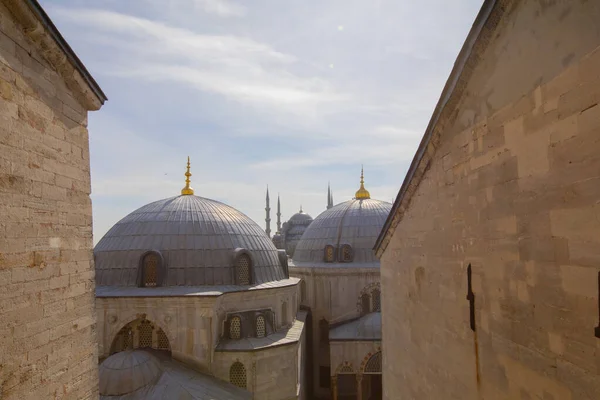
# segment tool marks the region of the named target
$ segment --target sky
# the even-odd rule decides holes
[[[101,110],[89,114],[94,244],[122,217],[149,202],[178,195],[184,184],[187,155],[191,158],[192,185],[196,195],[221,201],[239,210],[264,227],[265,192],[268,184],[271,197],[271,230],[275,232],[276,195],[281,195],[282,223],[301,208],[314,217],[326,209],[328,181],[334,194],[334,204],[351,199],[359,186],[361,164],[365,172],[365,185],[373,198],[392,202],[398,191],[457,56],[480,7],[482,0],[57,0],[39,0],[45,10],[109,98]]]

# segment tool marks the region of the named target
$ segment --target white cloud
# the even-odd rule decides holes
[[[192,156],[192,184],[198,195],[225,201],[264,226],[264,193],[267,182],[271,188],[272,209],[277,192],[281,192],[284,221],[302,206],[314,217],[324,210],[328,180],[333,184],[335,203],[350,199],[358,187],[360,164],[365,164],[367,187],[374,198],[389,201],[396,195],[460,47],[480,5],[480,0],[365,1],[359,0],[324,2],[254,0],[250,3],[237,0],[105,0],[40,0],[67,40],[108,94],[109,100],[102,110],[89,116],[95,240],[131,210],[151,201],[176,195],[182,187],[186,155]]]
[[[251,167],[257,169],[270,169],[285,170],[306,167],[344,165],[368,164],[372,166],[385,166],[402,162],[410,161],[421,137],[419,132],[388,125],[378,126],[367,132],[353,131],[351,130],[339,133],[329,138],[334,140],[323,141],[316,147],[299,156],[283,157],[274,157],[255,163]]]
[[[203,91],[219,94],[243,103],[260,104],[270,107],[287,108],[291,112],[290,106],[316,106],[322,103],[347,100],[348,96],[338,93],[330,83],[320,77],[301,77],[289,71],[296,60],[294,56],[277,51],[268,45],[245,37],[230,35],[219,35],[201,34],[150,20],[109,11],[100,10],[56,8],[55,12],[63,18],[92,30],[90,39],[97,43],[107,45],[115,50],[117,59],[103,65],[103,73],[121,77],[142,79],[152,81],[170,81],[193,86]]]
[[[245,7],[226,0],[194,0],[195,5],[201,7],[204,11],[221,16],[225,17],[232,16],[240,16],[244,15],[246,11]]]

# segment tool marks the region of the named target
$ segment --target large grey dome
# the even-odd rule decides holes
[[[161,286],[236,285],[235,257],[243,252],[251,258],[250,281],[256,284],[285,279],[287,273],[276,248],[263,230],[247,216],[235,209],[220,202],[192,195],[183,195],[157,201],[144,206],[126,216],[110,229],[94,248],[97,285],[140,286],[140,268],[142,257],[150,251],[155,252],[164,268]]]
[[[373,251],[373,247],[380,232],[392,207],[391,203],[370,199],[354,199],[339,204],[325,211],[315,218],[313,222],[307,228],[296,247],[293,259],[294,265],[301,267],[318,266],[323,267],[366,266],[379,267],[379,262]],[[338,253],[343,245],[350,245],[352,254],[352,261],[347,263],[338,262],[337,258],[330,262],[325,262],[325,246],[332,246]]]

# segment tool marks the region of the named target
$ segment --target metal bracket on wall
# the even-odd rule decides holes
[[[599,324],[596,328],[595,326],[595,336],[598,338],[600,338],[600,272],[598,272],[598,304],[599,320]]]
[[[475,296],[472,289],[472,268],[470,263],[467,269],[468,290],[466,298],[469,302],[470,316],[470,327],[472,331],[476,332],[475,317]]]

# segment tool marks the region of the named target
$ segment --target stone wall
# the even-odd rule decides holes
[[[213,374],[223,381],[229,381],[229,375],[232,364],[240,361],[246,369],[247,385],[247,390],[252,391],[258,400],[298,400],[303,398],[303,382],[298,380],[304,375],[297,369],[304,364],[297,358],[302,354],[301,349],[305,342],[305,333],[303,333],[300,340],[296,343],[248,352],[244,351],[219,351],[214,353]]]
[[[96,299],[96,307],[99,327],[98,334],[100,359],[104,359],[110,355],[112,343],[120,329],[129,323],[140,318],[145,318],[163,330],[168,338],[173,358],[183,362],[193,368],[206,372],[210,371],[210,362],[213,349],[212,343],[216,344],[217,339],[213,337],[212,328],[214,313],[214,307],[217,297],[190,297],[105,297]]]
[[[0,399],[76,399],[97,398],[97,361],[96,320],[94,310],[94,272],[92,262],[92,219],[87,121],[87,109],[56,68],[47,61],[47,56],[54,51],[54,59],[60,59],[58,48],[43,28],[27,30],[29,37],[13,14],[18,9],[20,18],[33,21],[22,2],[0,1],[0,322]],[[70,66],[70,79],[81,78]],[[40,50],[40,42],[45,43],[44,54]]]
[[[600,261],[600,230],[598,200],[600,193],[600,77],[600,35],[594,23],[600,16],[597,2],[552,2],[543,7],[537,2],[504,2],[505,12],[484,31],[485,47],[475,47],[475,60],[466,65],[466,88],[459,99],[451,99],[452,110],[440,122],[439,136],[432,140],[425,162],[429,163],[420,182],[413,182],[410,201],[382,257],[384,392],[385,399],[596,399],[600,390],[600,340],[593,331],[598,325],[598,277]],[[471,268],[471,301],[467,300],[469,264]]]
[[[306,351],[312,351],[313,364],[307,371],[312,372],[313,378],[314,395],[320,398],[329,398],[331,394],[331,388],[320,386],[320,367],[330,367],[333,375],[336,366],[330,366],[330,356],[327,343],[322,346],[319,322],[324,319],[330,325],[353,319],[360,316],[359,302],[361,293],[364,289],[379,282],[380,276],[379,268],[311,268],[291,267],[290,275],[304,280],[305,290],[305,298],[301,300],[301,304],[311,308],[312,316],[312,329],[310,333],[312,337],[312,348]],[[329,386],[329,381],[325,384]]]

